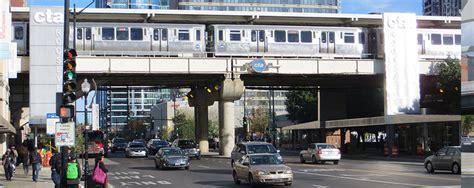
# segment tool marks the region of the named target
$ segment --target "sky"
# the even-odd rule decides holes
[[[415,13],[418,15],[422,15],[422,0],[341,0],[341,13],[352,13],[365,14],[375,12],[408,12]],[[28,5],[59,6],[63,6],[64,0],[29,0]],[[76,7],[84,7],[88,5],[93,0],[70,0],[71,8],[74,3],[76,3]],[[95,2],[91,7],[94,8],[95,6]]]

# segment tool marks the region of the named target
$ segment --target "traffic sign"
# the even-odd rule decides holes
[[[54,135],[56,131],[55,130],[56,123],[60,121],[60,120],[59,116],[55,113],[48,113],[47,112],[46,131],[48,135]]]
[[[67,122],[65,123],[56,123],[56,127],[55,140],[56,146],[74,146],[75,144],[75,123],[73,122]]]

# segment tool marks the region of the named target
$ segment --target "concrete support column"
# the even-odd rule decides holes
[[[343,153],[347,152],[345,150],[345,144],[346,130],[345,128],[341,128],[340,131],[340,149],[342,153]]]
[[[198,124],[196,132],[198,133],[198,137],[197,139],[199,144],[199,148],[201,152],[209,152],[208,133],[208,106],[206,105],[199,105],[201,106],[196,106],[196,109],[198,109]]]
[[[199,111],[197,106],[194,106],[194,115],[195,131],[195,138],[196,142],[199,142],[200,138],[199,140],[200,135],[199,132],[200,134],[199,127],[200,129],[199,122],[200,122],[199,119],[199,113],[198,113]]]
[[[386,135],[387,135],[385,140],[387,145],[388,152],[388,156],[391,157],[392,155],[392,149],[394,141],[394,128],[393,126],[395,125],[390,125],[390,124],[386,126]]]
[[[220,134],[219,141],[220,143],[219,154],[223,156],[230,156],[233,148],[234,148],[235,144],[235,121],[234,102],[232,101],[220,101],[219,104],[220,120],[221,118],[223,123],[219,124],[219,136]]]

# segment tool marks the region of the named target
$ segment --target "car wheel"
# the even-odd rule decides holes
[[[240,184],[241,182],[238,178],[238,177],[235,171],[233,171],[233,179],[235,184]]]
[[[189,166],[187,166],[186,165],[185,170],[189,170]]]
[[[303,155],[300,155],[300,163],[305,163],[305,159],[304,159]]]
[[[196,159],[199,160],[200,160],[201,156],[197,156]]]
[[[156,162],[155,160],[155,168],[158,169],[159,169],[159,167]]]
[[[325,164],[327,162],[325,161],[321,161],[321,164]]]
[[[337,165],[339,162],[340,161],[333,161],[333,164]]]
[[[292,182],[285,182],[284,185],[287,186],[291,186]]]
[[[455,174],[460,174],[461,171],[459,165],[456,163],[455,162],[452,166],[452,173]]]
[[[319,163],[318,162],[315,156],[313,154],[312,159],[312,163],[317,164],[315,163]]]
[[[428,162],[425,166],[426,169],[428,173],[433,173],[434,171],[434,169],[431,162]]]
[[[251,187],[256,187],[256,182],[254,182],[252,174],[249,173],[249,177],[248,180],[249,178],[249,183]]]
[[[114,153],[115,153],[115,150],[112,149],[111,152]]]

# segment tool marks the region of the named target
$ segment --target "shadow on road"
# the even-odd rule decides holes
[[[202,181],[194,182],[195,184],[208,186],[221,187],[230,187],[234,188],[241,187],[247,187],[250,185],[247,183],[243,182],[242,184],[238,185],[234,184],[232,180],[228,181]],[[260,185],[257,187],[261,188],[280,187],[286,187],[288,186],[278,185]]]
[[[219,174],[227,174],[231,175],[232,174],[232,170],[228,169],[223,170],[221,169],[217,169],[201,170],[194,170],[191,168],[190,172],[201,173]]]

